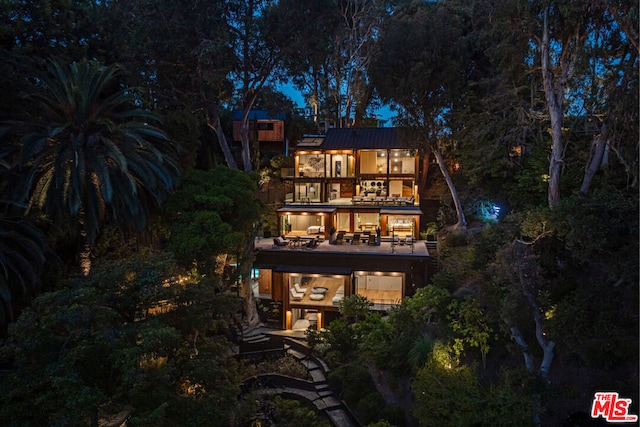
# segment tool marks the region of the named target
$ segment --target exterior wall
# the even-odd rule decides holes
[[[258,142],[285,142],[284,129],[284,121],[278,120],[258,120],[256,121],[250,121],[249,125],[250,127],[249,132],[255,134],[257,131]],[[240,133],[241,121],[233,121],[233,141],[241,141]],[[266,130],[260,130],[263,128],[273,128]]]

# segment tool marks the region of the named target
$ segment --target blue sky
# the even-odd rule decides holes
[[[305,102],[304,98],[300,92],[290,82],[281,86],[281,89],[284,94],[290,98],[301,108],[305,108]],[[388,106],[384,106],[376,111],[378,118],[382,120],[386,120],[385,127],[393,126],[390,119],[396,115]]]

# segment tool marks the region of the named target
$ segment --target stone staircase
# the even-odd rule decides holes
[[[438,240],[432,241],[429,240],[425,241],[428,253],[429,253],[430,257],[428,264],[429,276],[431,276],[435,273],[441,270],[441,264],[439,258],[439,244]]]
[[[345,404],[336,397],[330,388],[327,379],[329,368],[324,361],[312,355],[311,350],[305,342],[299,339],[285,335],[286,331],[272,330],[259,326],[254,327],[246,327],[243,332],[243,343],[254,345],[263,345],[267,348],[275,347],[265,343],[275,340],[282,340],[285,353],[293,357],[307,369],[311,378],[310,381],[273,374],[261,376],[251,379],[257,383],[268,384],[268,386],[259,391],[262,394],[287,395],[305,399],[313,404],[319,412],[324,413],[336,427],[358,427],[362,425]]]

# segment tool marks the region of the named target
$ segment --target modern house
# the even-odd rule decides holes
[[[419,205],[418,184],[421,163],[417,150],[411,148],[411,141],[403,140],[400,130],[393,128],[349,128],[329,130],[326,135],[309,136],[298,143],[295,155],[295,169],[288,181],[285,205],[277,211],[278,233],[276,238],[264,238],[256,243],[253,284],[255,295],[279,310],[282,329],[302,329],[314,324],[321,328],[339,315],[338,306],[341,299],[352,294],[362,295],[372,301],[376,310],[387,310],[426,284],[429,255],[425,243],[418,240],[422,213]]]
[[[278,154],[285,154],[287,151],[286,141],[284,128],[285,118],[284,114],[279,114],[273,115],[263,110],[251,110],[248,117],[249,123],[249,136],[250,140],[257,141],[261,153]],[[242,110],[234,110],[232,114],[233,128],[233,139],[238,144],[241,140],[240,128],[244,113]]]

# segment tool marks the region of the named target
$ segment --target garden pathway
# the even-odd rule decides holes
[[[361,425],[343,402],[337,398],[329,387],[327,380],[327,376],[330,370],[324,361],[314,356],[304,339],[304,333],[271,329],[263,326],[245,328],[243,335],[245,342],[261,342],[272,336],[283,337],[286,352],[300,363],[305,366],[309,373],[312,381],[297,380],[298,386],[289,378],[282,376],[282,381],[277,380],[278,375],[269,375],[269,389],[263,389],[262,393],[269,393],[281,395],[292,395],[306,400],[312,403],[320,413],[324,413],[336,427],[357,427]]]

